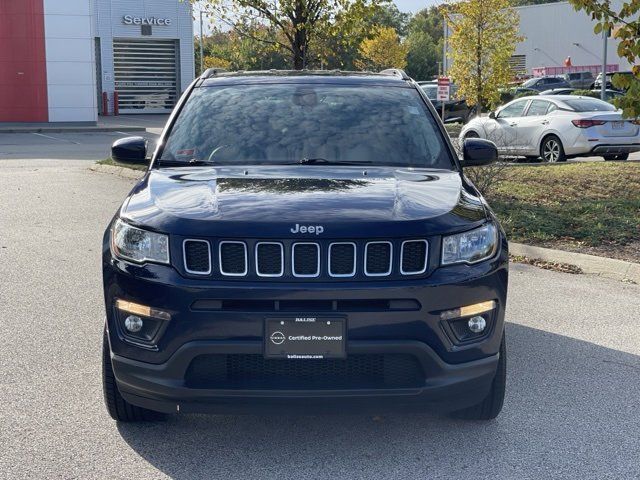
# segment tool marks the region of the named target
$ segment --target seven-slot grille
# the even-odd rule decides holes
[[[188,239],[183,242],[184,267],[187,274],[200,275],[218,274],[224,277],[244,277],[253,275],[259,277],[317,278],[322,276],[334,278],[346,278],[359,276],[370,277],[387,277],[393,275],[409,276],[424,274],[427,270],[429,245],[425,239],[416,239],[401,241],[358,241],[314,242],[268,241],[248,242],[236,240],[224,240],[217,243],[201,239]]]

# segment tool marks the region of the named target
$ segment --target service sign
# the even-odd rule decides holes
[[[437,101],[448,101],[450,98],[450,81],[448,77],[438,77],[437,96]]]

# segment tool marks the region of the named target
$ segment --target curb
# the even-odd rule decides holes
[[[122,167],[110,165],[94,164],[88,169],[95,172],[103,173],[120,176],[121,177],[131,179],[138,180],[144,176],[145,171],[131,169],[126,167]]]
[[[580,267],[584,273],[623,281],[630,281],[640,284],[640,264],[617,259],[610,258],[533,246],[513,242],[509,242],[509,252],[514,255],[524,256],[529,258],[552,262],[564,263],[574,265]]]
[[[6,128],[0,127],[0,133],[88,133],[111,132],[142,132],[146,131],[146,127],[131,127],[123,126],[121,127],[8,127]]]
[[[640,264],[611,258],[552,249],[527,245],[513,242],[509,242],[509,250],[510,254],[551,262],[570,264],[581,268],[583,273],[623,281],[631,281],[640,285]],[[109,165],[94,164],[89,170],[120,176],[125,178],[139,180],[146,172],[135,170],[124,167],[120,167]]]

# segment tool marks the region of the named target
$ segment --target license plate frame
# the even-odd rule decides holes
[[[320,359],[335,358],[342,359],[346,358],[346,318],[335,316],[328,317],[318,316],[292,316],[277,316],[265,318],[263,347],[264,357],[270,359]]]

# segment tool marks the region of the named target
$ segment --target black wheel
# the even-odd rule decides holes
[[[623,161],[628,160],[629,155],[630,154],[626,153],[625,154],[611,155],[607,155],[603,156],[604,160],[607,161],[611,161],[616,160]]]
[[[536,156],[526,156],[525,159],[526,162],[529,163],[538,162],[538,161],[540,157]]]
[[[562,144],[562,143],[558,137],[554,135],[550,135],[543,140],[541,147],[540,155],[545,162],[553,163],[566,161],[566,158]]]
[[[469,131],[471,132],[467,132],[464,137],[465,139],[474,138],[479,138],[479,136],[476,132],[472,131]]]
[[[505,337],[503,332],[502,342],[500,348],[498,367],[489,393],[482,402],[468,408],[454,412],[452,416],[456,418],[472,420],[490,420],[496,418],[500,412],[502,408],[504,400],[506,387],[506,361],[507,361]]]
[[[122,422],[131,422],[150,421],[162,419],[165,416],[161,413],[135,406],[129,403],[123,398],[118,389],[112,367],[109,345],[106,330],[105,330],[103,338],[102,370],[103,390],[105,405],[110,416],[115,420]]]

